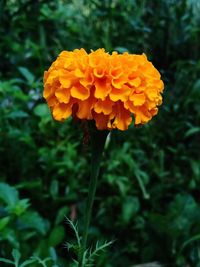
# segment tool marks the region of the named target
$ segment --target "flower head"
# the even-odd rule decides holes
[[[158,107],[162,102],[162,93],[164,86],[159,73],[152,63],[148,61],[145,54],[139,55],[125,53],[121,54],[114,52],[110,55],[103,49],[99,49],[88,54],[84,49],[76,49],[71,52],[67,51],[63,51],[44,74],[44,91],[43,95],[47,102],[52,112],[54,119],[62,122],[72,115],[72,116],[82,120],[94,120],[97,128],[101,130],[112,129],[126,130],[134,118],[136,124],[146,124],[158,111]]]

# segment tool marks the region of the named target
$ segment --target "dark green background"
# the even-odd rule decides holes
[[[83,204],[87,194],[89,174],[90,151],[89,146],[83,144],[83,134],[79,125],[70,120],[62,124],[53,121],[42,95],[43,86],[42,81],[43,73],[56,58],[60,51],[83,47],[88,51],[102,47],[110,52],[114,50],[139,54],[145,52],[147,56],[161,73],[165,84],[164,100],[158,114],[148,125],[136,128],[132,125],[127,132],[113,132],[104,155],[90,231],[90,242],[116,239],[115,244],[100,255],[94,266],[101,267],[128,267],[141,263],[157,261],[166,266],[191,267],[200,267],[200,259],[200,117],[200,0],[157,0],[153,1],[137,0],[92,0],[56,1],[0,0],[0,70],[0,218],[0,257],[11,258],[11,249],[16,248],[22,253],[22,261],[35,254],[42,258],[51,255],[60,267],[69,266],[74,253],[68,253],[64,243],[73,240],[73,234],[65,222],[64,215],[79,221],[79,230],[82,231]]]

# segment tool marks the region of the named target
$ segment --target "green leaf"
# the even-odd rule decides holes
[[[51,261],[53,260],[49,257],[48,257],[44,259],[42,259],[37,256],[32,256],[34,257],[30,258],[36,261],[41,265],[44,267],[48,267],[47,266],[46,262]]]
[[[115,241],[111,241],[107,242],[107,241],[100,245],[98,241],[97,242],[95,248],[92,252],[90,249],[89,256],[87,259],[87,251],[86,249],[85,262],[87,267],[92,266],[90,267],[95,266],[94,263],[94,261],[95,257],[99,256],[99,253],[103,251],[108,247],[112,245],[114,242]]]
[[[14,259],[15,265],[18,266],[19,261],[21,257],[21,253],[16,249],[13,249],[12,251],[12,255]]]
[[[27,81],[31,84],[33,83],[35,78],[33,74],[26,68],[22,67],[20,67],[18,68],[22,75],[25,77]]]
[[[19,224],[21,229],[34,229],[38,231],[40,233],[44,235],[48,230],[48,225],[46,221],[35,211],[29,211],[31,212],[27,212],[21,215],[18,220],[19,220]]]
[[[129,184],[128,177],[123,176],[119,176],[119,175],[115,177],[115,183],[118,185],[120,193],[124,196],[125,196],[128,190],[129,186]]]
[[[183,252],[181,251],[184,250],[186,246],[187,246],[191,243],[196,242],[194,241],[200,240],[200,234],[198,234],[194,236],[183,243],[180,249],[180,252],[179,253]]]
[[[28,265],[34,263],[32,262],[36,262],[36,260],[32,258],[32,259],[25,260],[22,264],[21,263],[19,267],[24,267]]]
[[[16,264],[12,261],[7,259],[1,258],[0,257],[0,262],[2,262],[14,265]]]
[[[67,217],[66,216],[66,221],[69,226],[70,226],[74,233],[75,234],[78,248],[82,247],[81,246],[81,239],[79,235],[78,227],[77,223],[75,223]]]
[[[129,223],[131,219],[138,211],[140,206],[138,198],[134,197],[127,197],[124,201],[122,207],[122,218],[124,222],[125,223]]]
[[[57,260],[57,254],[55,248],[51,247],[50,246],[50,251],[49,249],[50,255],[51,257],[54,262],[58,261]]]
[[[5,183],[0,183],[0,199],[1,199],[9,206],[15,206],[15,205],[19,200],[19,198],[17,190],[13,187],[12,187]]]
[[[200,179],[200,166],[199,161],[195,161],[192,159],[190,163],[191,164],[191,168],[195,178],[199,181]]]
[[[10,219],[10,218],[8,215],[7,217],[1,218],[0,221],[0,231],[3,230],[3,229],[8,223]]]
[[[144,178],[147,178],[147,175],[143,172],[139,170],[136,170],[135,173],[135,175],[139,184],[141,190],[143,194],[144,199],[149,199],[150,195],[149,194],[146,190],[145,184],[145,180],[148,180]]]
[[[63,221],[65,217],[69,212],[69,210],[70,212],[69,207],[65,206],[61,208],[60,208],[57,214],[55,222],[56,225],[60,224],[62,221],[63,223]]]
[[[65,234],[65,232],[64,227],[60,225],[61,226],[57,226],[51,231],[48,243],[49,243],[49,246],[54,247],[61,243],[62,242],[63,242]]]
[[[19,200],[16,204],[13,210],[14,214],[17,214],[15,215],[19,216],[26,211],[29,206],[30,206],[29,201],[29,199],[21,199],[23,200]]]
[[[50,111],[47,105],[45,104],[38,104],[34,109],[34,113],[36,116],[41,117],[50,116]]]
[[[192,91],[193,94],[197,97],[199,97],[200,91],[200,79],[197,79],[194,84]]]
[[[52,180],[51,182],[50,189],[50,193],[53,198],[54,198],[58,195],[59,185],[57,180]]]
[[[200,127],[193,127],[186,132],[184,137],[186,138],[191,136],[200,132]]]
[[[21,110],[17,110],[10,112],[7,116],[7,118],[15,119],[19,118],[18,119],[22,118],[26,118],[30,115],[29,114]]]

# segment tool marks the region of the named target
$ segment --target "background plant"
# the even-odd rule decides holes
[[[52,120],[48,110],[42,99],[42,79],[43,73],[61,50],[65,49],[69,50],[82,47],[88,50],[104,46],[109,52],[115,49],[121,52],[128,50],[132,53],[146,53],[148,57],[161,72],[166,86],[163,104],[157,117],[148,125],[136,128],[132,127],[125,133],[113,132],[110,142],[105,152],[102,167],[102,171],[95,204],[90,233],[91,240],[116,240],[112,247],[102,253],[96,266],[100,267],[119,266],[131,266],[135,264],[156,261],[173,266],[200,266],[199,247],[200,243],[199,212],[200,207],[199,194],[200,169],[199,158],[200,109],[199,105],[200,89],[200,39],[199,15],[200,5],[198,0],[168,1],[120,1],[114,0],[104,1],[100,0],[46,1],[15,1],[7,0],[0,3],[1,26],[0,31],[1,69],[0,80],[0,180],[4,187],[0,195],[0,257],[11,259],[11,250],[16,247],[22,253],[21,260],[27,260],[34,254],[41,258],[49,257],[49,250],[53,247],[59,266],[69,266],[73,253],[69,254],[63,244],[68,240],[73,241],[74,235],[65,222],[64,215],[74,220],[78,219],[81,231],[81,223],[83,204],[88,187],[89,163],[90,152],[82,141],[82,130],[70,120],[63,124],[56,123]],[[21,229],[17,223],[24,216],[31,218],[30,213],[35,214],[44,224],[43,231],[33,228]],[[15,242],[11,242],[5,237],[8,232],[14,233]],[[8,202],[10,198],[15,200],[11,210]],[[9,191],[5,198],[2,197],[7,187]]]

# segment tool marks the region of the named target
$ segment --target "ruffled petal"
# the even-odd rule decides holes
[[[146,98],[144,93],[136,94],[138,93],[134,93],[128,98],[133,102],[134,106],[140,106],[144,104],[145,102],[145,100]]]
[[[109,128],[108,127],[109,116],[106,116],[102,113],[98,114],[98,113],[93,112],[93,118],[94,118],[97,129],[101,130],[105,130]]]
[[[114,120],[112,124],[112,127],[123,131],[128,129],[128,126],[131,124],[132,120],[131,114],[130,111],[125,109],[122,103],[117,103],[116,107],[116,111]]]
[[[57,99],[60,103],[68,103],[70,99],[70,91],[69,89],[61,88],[57,90],[56,89],[55,95]]]
[[[57,103],[53,108],[53,116],[55,120],[61,121],[66,119],[71,116],[72,112],[72,109],[70,104]]]
[[[77,84],[71,88],[71,96],[78,99],[82,100],[86,100],[90,95],[89,89],[85,87],[80,84]]]
[[[78,104],[78,109],[76,113],[76,115],[79,119],[83,119],[92,120],[93,116],[92,118],[92,111],[94,107],[96,101],[98,101],[93,97],[88,98],[87,100],[83,101],[79,101]]]
[[[118,102],[116,101],[120,100],[124,102],[127,101],[130,93],[132,91],[128,86],[124,85],[123,85],[121,89],[117,89],[113,87],[110,93],[109,94],[110,99],[114,102]]]
[[[107,83],[107,79],[96,79],[94,85],[95,83],[95,91],[94,96],[98,99],[105,100],[106,96],[108,95],[111,90],[111,86]]]
[[[94,111],[97,113],[104,113],[102,114],[107,115],[111,113],[112,111],[112,106],[114,105],[113,101],[112,101],[108,98],[107,98],[103,101],[99,99],[94,106]]]

